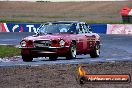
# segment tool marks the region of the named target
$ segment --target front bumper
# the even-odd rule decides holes
[[[67,46],[57,47],[21,47],[20,45],[19,49],[35,49],[39,48],[44,49],[58,49],[65,48],[69,48],[71,46]]]
[[[40,47],[42,48],[38,47],[37,48],[27,47],[19,47],[21,50],[21,54],[24,55],[30,55],[34,57],[48,57],[52,55],[63,56],[65,56],[69,51],[69,46],[65,46],[61,47]]]

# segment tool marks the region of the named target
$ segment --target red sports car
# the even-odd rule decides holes
[[[23,38],[21,42],[20,41],[21,48],[20,46],[21,52],[21,53],[23,61],[29,62],[27,61],[32,61],[34,57],[49,57],[50,60],[55,60],[59,57],[66,57],[66,59],[69,59],[76,58],[76,55],[86,54],[90,54],[91,58],[94,58],[99,57],[100,53],[100,37],[98,34],[94,33],[91,32],[91,29],[88,24],[84,22],[72,21],[61,21],[57,22],[48,22],[42,25],[38,28],[38,33],[37,31],[36,35],[30,36]]]

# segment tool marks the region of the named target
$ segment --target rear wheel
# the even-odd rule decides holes
[[[71,59],[76,58],[76,45],[73,43],[70,48],[70,50],[67,56],[66,55],[66,59]]]
[[[100,42],[96,42],[96,45],[93,51],[93,52],[90,53],[90,57],[93,58],[99,57],[100,55]]]
[[[50,55],[49,60],[57,60],[58,56],[51,56]]]
[[[31,62],[33,59],[34,58],[28,55],[22,55],[22,58],[24,62]]]

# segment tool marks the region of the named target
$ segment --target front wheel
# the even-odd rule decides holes
[[[22,55],[22,58],[24,62],[31,62],[33,59],[34,58],[28,55]]]
[[[68,55],[67,54],[66,59],[71,59],[76,58],[76,45],[74,44],[73,43],[70,47],[70,49]]]
[[[93,58],[99,57],[100,55],[100,43],[98,42],[96,42],[96,45],[93,51],[93,52],[90,53],[90,57]]]

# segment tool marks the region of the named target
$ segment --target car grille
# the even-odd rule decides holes
[[[38,41],[34,41],[34,45],[37,47],[47,47],[51,46],[50,41],[51,40],[36,40]]]

